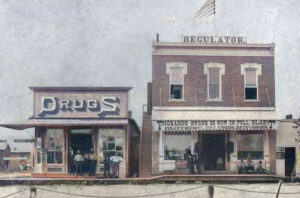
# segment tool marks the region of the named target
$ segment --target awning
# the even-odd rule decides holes
[[[28,128],[43,126],[50,126],[48,127],[55,126],[89,126],[110,125],[124,125],[128,124],[128,118],[117,118],[115,119],[30,119],[23,122],[18,123],[0,124],[1,127],[9,128],[11,129],[22,130]]]
[[[154,131],[168,131],[172,132],[181,131],[232,131],[273,130],[277,129],[277,121],[281,119],[276,112],[274,108],[270,108],[236,107],[230,108],[232,107],[154,107],[152,113],[152,118]]]

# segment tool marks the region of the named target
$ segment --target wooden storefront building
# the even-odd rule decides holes
[[[32,87],[34,98],[33,116],[29,119],[21,123],[7,124],[0,124],[4,127],[20,130],[35,127],[35,135],[34,150],[32,158],[33,175],[39,176],[43,175],[50,176],[53,174],[58,175],[73,175],[74,171],[74,155],[79,151],[84,155],[93,149],[97,155],[96,176],[102,177],[104,170],[104,160],[105,156],[113,156],[117,151],[123,159],[119,167],[119,176],[122,178],[138,175],[139,148],[140,134],[139,129],[134,119],[131,118],[131,113],[128,109],[128,97],[131,87]]]

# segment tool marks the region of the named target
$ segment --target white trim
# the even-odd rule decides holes
[[[179,62],[168,62],[170,63],[166,63],[166,73],[170,75],[170,69],[174,67],[181,68],[183,68],[183,74],[187,74],[187,63]]]
[[[153,107],[153,111],[200,111],[198,110],[207,111],[246,111],[275,111],[275,107],[211,107],[207,106],[203,107],[171,107],[165,106],[167,107]]]
[[[173,102],[178,101],[182,102],[186,101],[184,99],[184,75],[188,74],[187,73],[187,63],[179,62],[168,62],[170,63],[166,63],[166,73],[169,74],[169,101],[171,100]],[[183,75],[182,79],[183,77],[182,88],[182,98],[178,99],[171,98],[171,73],[171,68],[182,68],[183,70],[182,75]],[[172,84],[173,85],[181,85],[179,84]]]
[[[204,74],[207,75],[207,100],[210,102],[222,102],[222,75],[226,74],[225,73],[225,64],[221,63],[204,63]],[[217,98],[210,98],[209,93],[209,69],[211,69],[212,68],[218,68],[219,70],[219,97]]]
[[[245,76],[244,77],[244,101],[247,102],[259,102],[259,91],[258,76],[260,76],[262,72],[261,71],[261,64],[255,63],[243,63],[245,64],[241,64],[241,75]],[[257,98],[255,99],[246,99],[246,91],[245,93],[246,85],[246,70],[249,69],[255,69],[256,71],[256,86],[252,86],[249,88],[256,88],[257,96]]]
[[[234,44],[226,43],[228,44],[208,43],[197,43],[179,42],[154,42],[151,44],[155,47],[213,47],[232,48],[263,48],[274,49],[275,47],[275,43],[248,43],[238,44]]]
[[[177,56],[232,56],[253,57],[274,57],[274,51],[269,49],[263,49],[259,50],[240,48],[236,48],[228,49],[224,48],[218,49],[213,48],[211,49],[205,49],[201,48],[193,49],[184,49],[164,48],[159,48],[154,50],[152,54],[155,55]]]
[[[248,69],[256,69],[257,73],[257,75],[261,75],[261,66],[263,65],[256,63],[243,63],[245,64],[241,64],[241,75],[245,76],[243,75],[245,75],[245,70]]]

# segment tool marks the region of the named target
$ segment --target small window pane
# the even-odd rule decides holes
[[[246,86],[256,86],[256,70],[251,69],[247,69],[246,72]]]
[[[50,164],[54,164],[54,152],[52,151],[48,151],[47,154],[47,163]]]
[[[219,84],[219,69],[217,68],[210,68],[209,71],[209,84]]]
[[[253,99],[257,99],[257,88],[247,88],[246,86],[245,91],[245,99],[251,99],[249,100]]]
[[[173,67],[172,69],[171,67],[170,78],[170,84],[183,84],[183,68],[181,68]]]
[[[182,85],[171,85],[171,99],[182,99]]]
[[[211,99],[215,99],[220,98],[219,95],[219,84],[210,84],[209,87],[209,98]]]
[[[39,150],[37,153],[37,163],[40,164],[41,162],[41,152]]]
[[[115,144],[113,143],[109,143],[108,146],[108,150],[114,150],[115,146]]]
[[[56,160],[55,164],[62,164],[63,163],[62,156],[62,152],[60,151],[56,152],[55,155],[56,159],[54,160]]]

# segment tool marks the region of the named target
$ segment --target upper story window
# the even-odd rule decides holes
[[[219,63],[205,63],[204,66],[204,74],[208,75],[207,76],[207,97],[208,101],[222,101],[222,82],[221,78],[225,73],[225,64]]]
[[[166,71],[169,76],[170,81],[169,82],[169,99],[172,100],[184,100],[184,76],[187,72],[187,63],[173,62],[171,63],[167,63],[166,65],[167,67]]]
[[[244,63],[246,64],[241,64],[241,74],[244,75],[244,96],[246,101],[257,101],[259,100],[258,93],[258,76],[261,75],[261,66],[260,64],[252,63]]]

